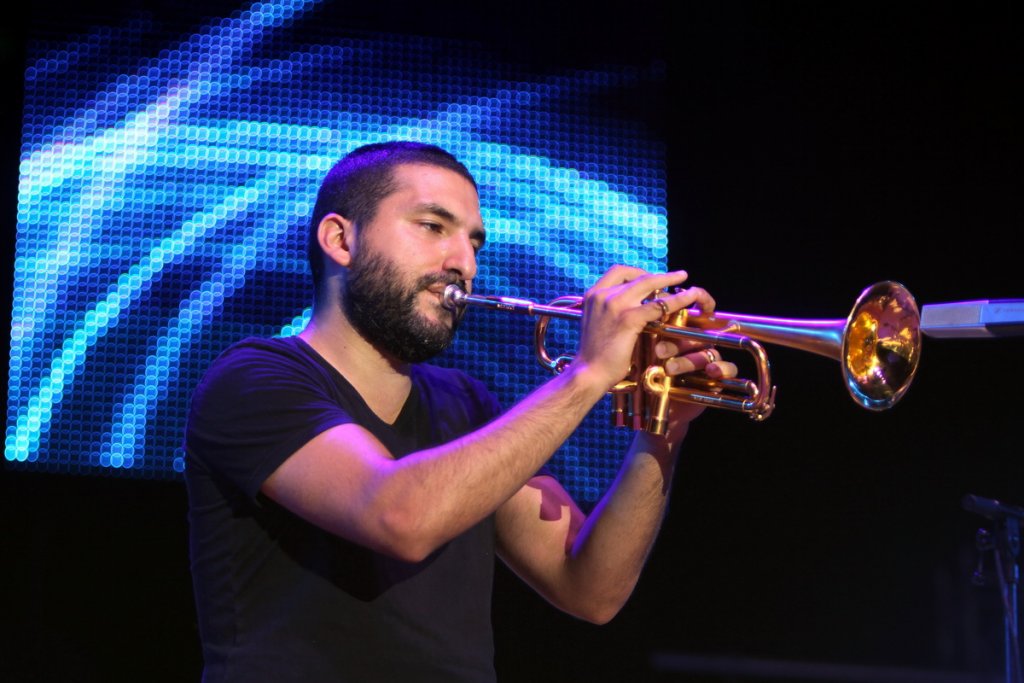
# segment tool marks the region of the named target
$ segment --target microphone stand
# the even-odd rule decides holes
[[[1020,552],[1021,521],[1024,517],[1024,508],[1004,504],[998,501],[968,494],[963,500],[963,508],[994,520],[995,538],[985,529],[979,530],[977,537],[977,548],[983,552],[990,550],[994,553],[996,570],[1004,615],[1005,683],[1022,683],[1018,618],[1017,588],[1019,583],[1019,569],[1016,559]],[[975,576],[980,579],[980,570]]]

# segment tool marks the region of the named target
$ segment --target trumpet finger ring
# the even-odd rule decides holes
[[[661,318],[663,321],[668,318],[670,313],[669,308],[667,304],[662,298],[656,298],[651,300],[658,305],[662,309],[662,314]]]
[[[707,358],[709,364],[714,363],[718,360],[713,350],[709,349],[705,349],[704,352]]]

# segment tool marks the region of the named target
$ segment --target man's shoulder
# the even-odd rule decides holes
[[[244,382],[269,381],[274,378],[292,376],[296,373],[319,376],[327,372],[316,356],[299,337],[262,337],[252,336],[235,341],[219,352],[206,369],[200,386],[207,388],[213,384]]]
[[[221,352],[221,356],[252,352],[257,353],[294,353],[301,350],[303,342],[296,336],[274,336],[270,337],[260,336],[250,336],[235,341],[230,344]]]
[[[292,336],[284,337],[277,336],[271,337],[250,336],[236,341],[227,346],[217,355],[212,364],[213,366],[234,365],[248,361],[258,361],[262,359],[286,358],[301,359],[306,359],[310,357],[305,344],[297,337]]]

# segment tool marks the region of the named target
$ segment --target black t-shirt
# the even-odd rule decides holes
[[[494,681],[493,646],[490,617],[494,556],[494,519],[489,517],[421,562],[408,563],[389,558],[325,532],[294,515],[259,493],[262,483],[288,457],[317,434],[334,426],[355,421],[373,433],[397,457],[451,440],[487,422],[499,412],[498,400],[479,382],[458,371],[426,365],[414,366],[412,392],[393,426],[382,422],[366,405],[350,384],[308,345],[297,337],[243,340],[223,353],[211,366],[193,396],[186,437],[191,563],[207,683],[226,681],[394,681],[415,682]]]

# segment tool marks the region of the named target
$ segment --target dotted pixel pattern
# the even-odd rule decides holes
[[[142,9],[84,22],[54,16],[32,38],[25,76],[25,103],[19,185],[5,458],[11,467],[53,472],[178,479],[184,466],[181,444],[189,395],[208,363],[227,345],[247,335],[294,335],[308,317],[311,292],[305,254],[306,230],[317,186],[335,160],[357,145],[396,137],[436,143],[457,154],[477,177],[488,235],[475,291],[543,301],[581,292],[614,262],[663,271],[668,252],[663,143],[625,105],[664,79],[663,66],[649,65],[537,71],[471,42],[351,31],[322,19],[320,2],[289,0],[248,5],[210,17],[211,3],[176,3],[173,19]],[[508,406],[550,376],[534,359],[532,318],[471,308],[455,343],[437,362],[461,366],[487,382]],[[594,501],[614,474],[630,434],[610,428],[607,404],[599,406],[550,464],[583,505]],[[560,353],[573,351],[573,324],[553,322],[548,344]]]

